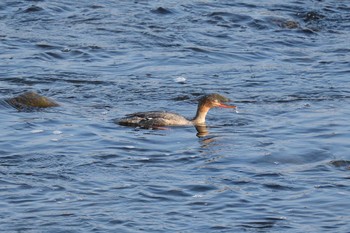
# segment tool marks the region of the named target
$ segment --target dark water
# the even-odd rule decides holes
[[[2,0],[0,4],[0,98],[7,98],[28,90],[34,90],[61,103],[62,107],[29,113],[7,108],[1,109],[0,168],[0,229],[4,232],[349,232],[350,158],[350,76],[350,1],[325,0],[321,1],[233,1],[229,0],[133,1],[94,1]],[[131,112],[149,110],[171,110],[190,117],[194,114],[198,97],[210,92],[218,92],[232,99],[239,108],[239,113],[229,110],[214,109],[208,114],[209,136],[197,138],[193,127],[176,128],[168,130],[141,130],[114,125],[113,120]]]

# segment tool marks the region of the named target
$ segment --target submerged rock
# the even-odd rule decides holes
[[[18,96],[13,98],[5,99],[6,102],[11,106],[19,110],[29,110],[39,108],[57,107],[59,104],[52,100],[44,96],[42,96],[34,92],[30,91],[22,94]]]
[[[291,29],[299,28],[300,26],[298,22],[290,20],[288,20],[283,22],[282,21],[281,26],[282,28]]]

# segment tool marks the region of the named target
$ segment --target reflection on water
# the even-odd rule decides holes
[[[197,137],[202,137],[207,136],[209,132],[206,125],[205,124],[203,125],[196,125],[195,127],[198,133],[197,132]]]
[[[94,3],[83,1],[5,1],[0,2],[0,84],[0,99],[12,98],[26,91],[36,91],[60,103],[60,107],[31,112],[19,112],[2,101],[0,112],[0,204],[1,230],[8,232],[58,231],[111,232],[197,232],[201,231],[236,232],[252,231],[275,232],[347,232],[349,228],[347,199],[349,195],[349,91],[349,2],[336,0],[318,1],[240,1],[101,1]],[[193,118],[198,98],[206,93],[220,93],[232,99],[240,108],[239,114],[219,109],[212,109],[207,118],[207,126],[169,128],[165,130],[151,130],[123,127],[112,122],[130,112],[156,110],[177,112]]]

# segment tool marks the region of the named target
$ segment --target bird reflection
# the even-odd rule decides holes
[[[196,136],[200,138],[203,137],[207,136],[209,133],[208,129],[207,128],[206,124],[202,124],[200,125],[195,125],[195,127],[197,131],[197,132]]]

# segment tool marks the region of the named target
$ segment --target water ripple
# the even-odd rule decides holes
[[[80,1],[6,1],[0,2],[0,60],[1,93],[0,110],[1,130],[0,145],[0,204],[1,230],[11,232],[29,231],[62,232],[168,232],[172,231],[185,232],[213,231],[224,232],[264,231],[273,232],[317,231],[348,232],[346,199],[349,195],[349,123],[349,4],[344,1],[287,1],[279,4],[274,1],[170,1],[100,1],[96,3]],[[190,118],[195,115],[198,100],[204,93],[220,93],[230,98],[238,108],[238,112],[221,109],[211,109],[207,116],[208,135],[198,138],[195,127],[149,130],[121,127],[113,121],[131,112],[154,110],[174,111]],[[4,100],[29,90],[35,91],[59,101],[61,107],[32,112],[19,112],[5,104]]]

